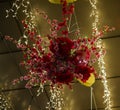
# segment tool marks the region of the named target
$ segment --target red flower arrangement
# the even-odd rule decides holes
[[[67,28],[67,22],[70,15],[73,14],[74,8],[73,4],[72,4],[68,6],[66,1],[62,0],[63,4],[62,2],[63,10],[62,8],[63,14],[63,22],[59,22],[56,20],[51,21],[44,12],[42,14],[47,21],[51,26],[51,32],[47,37],[47,43],[42,36],[38,35],[37,34],[37,30],[34,28],[30,29],[28,25],[29,25],[26,21],[22,21],[23,25],[27,32],[28,42],[26,43],[20,43],[7,36],[6,35],[6,39],[13,40],[17,47],[23,50],[24,56],[24,61],[20,63],[27,68],[28,72],[25,76],[21,76],[20,79],[14,81],[15,84],[18,81],[26,80],[27,82],[26,87],[29,88],[40,84],[40,83],[44,84],[49,81],[51,85],[57,84],[59,86],[63,84],[71,85],[72,81],[76,79],[80,79],[81,81],[85,82],[89,79],[90,75],[91,74],[95,74],[95,70],[93,66],[92,66],[95,61],[100,57],[100,53],[99,52],[100,48],[96,47],[96,46],[95,42],[103,35],[104,31],[100,31],[98,35],[93,36],[90,40],[90,38],[81,38],[74,40],[73,40],[69,38],[69,34],[70,34]]]

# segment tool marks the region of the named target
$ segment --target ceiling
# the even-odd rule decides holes
[[[37,87],[29,90],[24,88],[25,81],[23,83],[13,86],[11,82],[13,79],[17,78],[25,72],[25,70],[19,66],[19,62],[21,61],[22,57],[22,52],[16,48],[14,44],[5,40],[4,37],[6,35],[12,36],[14,39],[18,39],[22,34],[22,30],[23,30],[19,19],[23,17],[21,13],[19,14],[17,20],[16,18],[8,17],[10,18],[5,18],[6,14],[5,10],[10,8],[11,6],[12,0],[0,0],[0,91],[4,96],[9,97],[9,102],[10,102],[12,106],[10,110],[27,110],[28,107],[31,103],[31,110],[46,110],[45,108],[46,104],[49,100],[49,88],[50,87],[46,86],[44,91],[41,95],[37,97],[36,95]],[[109,88],[111,93],[112,109],[113,110],[120,110],[120,94],[119,96],[120,90],[119,84],[120,82],[120,66],[119,62],[120,54],[120,12],[119,14],[120,8],[120,0],[98,0],[98,8],[100,16],[100,26],[108,25],[113,26],[117,29],[115,31],[105,35],[102,39],[104,44],[107,51],[105,58],[105,63]],[[90,110],[90,88],[85,87],[78,83],[74,83],[73,85],[73,89],[71,91],[69,88],[65,88],[64,93],[65,91],[64,96],[65,104],[62,110]],[[89,4],[88,0],[78,0],[75,4],[75,10],[77,17],[78,22],[80,27],[81,33],[83,36],[88,35],[90,35],[91,31],[91,25],[92,21],[89,17],[91,10],[90,4]],[[61,9],[60,5],[57,5],[51,4],[47,1],[49,0],[34,0],[32,4],[32,8],[37,8],[46,12],[51,19],[61,19]],[[105,108],[104,104],[103,103],[103,86],[101,82],[101,80],[96,79],[96,83],[93,86],[93,90],[95,102],[96,102],[97,110],[104,110]],[[48,27],[47,23],[38,16],[37,20],[41,34],[47,33],[48,31]],[[93,109],[91,110],[96,110],[94,100],[93,103]]]

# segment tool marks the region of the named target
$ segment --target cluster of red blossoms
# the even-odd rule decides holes
[[[91,66],[100,55],[99,56],[98,51],[99,49],[95,47],[94,43],[95,41],[95,39],[83,38],[75,40],[71,40],[70,38],[66,37],[59,37],[50,39],[48,44],[47,45],[49,46],[46,46],[42,45],[44,39],[43,37],[43,40],[41,36],[37,36],[36,38],[32,38],[31,40],[34,45],[34,47],[30,47],[29,45],[17,44],[18,47],[24,50],[24,56],[25,60],[22,62],[20,63],[24,66],[25,66],[28,71],[28,73],[24,76],[20,77],[20,81],[25,80],[27,81],[26,87],[29,88],[39,84],[42,83],[44,84],[49,81],[52,85],[57,84],[59,86],[63,84],[65,84],[70,85],[75,79],[79,79],[83,81],[84,82],[86,82],[90,76],[91,73],[95,73],[95,71],[93,67]],[[92,58],[94,54],[95,58]],[[19,80],[15,80],[15,82]]]
[[[59,37],[53,40],[50,40],[50,46],[49,46],[51,53],[51,57],[49,56],[46,57],[44,61],[46,62],[45,66],[45,70],[47,67],[48,79],[49,79],[54,83],[63,83],[68,84],[72,82],[75,78],[79,78],[84,81],[88,80],[90,74],[94,72],[94,69],[92,67],[88,66],[88,63],[90,59],[90,51],[86,49],[86,50],[82,48],[83,49],[78,49],[80,48],[78,40],[72,40],[67,37]],[[78,44],[78,48],[77,46]],[[47,62],[46,60],[47,58]]]
[[[27,82],[26,87],[28,88],[32,87],[41,83],[44,84],[49,81],[52,85],[56,84],[60,85],[65,84],[69,85],[72,81],[76,79],[80,79],[81,81],[86,82],[90,76],[91,73],[95,73],[94,67],[92,65],[100,56],[100,52],[99,54],[100,48],[96,47],[95,43],[102,34],[102,30],[98,36],[94,36],[91,38],[81,38],[74,40],[70,39],[69,36],[70,34],[67,28],[67,24],[69,17],[69,15],[73,14],[74,8],[75,7],[71,4],[70,6],[67,5],[66,0],[62,0],[63,10],[62,8],[63,14],[63,21],[61,22],[56,21],[58,20],[50,20],[47,15],[46,16],[43,12],[44,17],[51,26],[51,32],[47,37],[47,42],[45,38],[39,35],[37,35],[37,31],[34,27],[34,29],[29,28],[29,25],[26,20],[22,22],[27,34],[27,43],[25,43],[14,41],[18,48],[22,49],[24,54],[24,59],[25,60],[20,63],[29,71],[25,75],[20,77],[19,81],[26,80]],[[6,39],[12,40],[14,40],[9,37],[7,35]],[[14,84],[15,83],[19,80],[14,80]]]

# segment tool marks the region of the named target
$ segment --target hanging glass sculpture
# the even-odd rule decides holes
[[[73,2],[78,1],[76,0],[49,0],[49,2],[62,5],[62,21],[58,21],[57,19],[51,20],[44,12],[40,12],[37,8],[36,11],[38,14],[43,16],[43,17],[50,26],[50,34],[48,34],[44,37],[38,33],[39,31],[36,27],[36,26],[33,22],[33,12],[32,15],[30,11],[29,21],[28,19],[23,20],[22,23],[26,34],[17,41],[12,38],[8,36],[4,37],[8,40],[13,41],[13,43],[15,43],[18,48],[22,50],[24,55],[24,59],[21,63],[21,65],[25,67],[28,72],[23,76],[13,81],[14,84],[21,81],[25,80],[27,82],[25,87],[27,88],[31,88],[35,86],[40,86],[40,89],[44,90],[44,85],[49,84],[51,87],[51,91],[54,87],[57,88],[62,89],[64,85],[68,85],[70,87],[73,82],[76,81],[80,82],[83,85],[88,87],[92,86],[95,82],[95,78],[99,76],[98,75],[94,66],[94,63],[98,61],[99,58],[105,54],[105,50],[100,47],[96,46],[98,40],[107,32],[112,30],[108,27],[105,27],[101,30],[100,30],[93,28],[93,33],[90,38],[79,36],[80,31],[77,29],[71,34],[69,27],[70,18],[74,13],[74,7],[75,9]],[[74,38],[78,38],[76,39],[71,39],[70,35],[74,35]],[[26,15],[29,15],[27,12]]]

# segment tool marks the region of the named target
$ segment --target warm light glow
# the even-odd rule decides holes
[[[102,81],[104,88],[104,94],[103,99],[104,97],[104,102],[106,105],[105,110],[112,110],[111,105],[111,100],[110,93],[108,85],[108,82],[106,77],[107,77],[105,65],[104,59],[104,55],[102,55],[98,60],[98,64],[100,69],[100,73],[99,73],[102,77]],[[100,40],[97,42],[97,46],[100,47],[101,47],[101,52],[102,52],[103,45],[102,44],[102,40]],[[101,54],[102,54],[103,53],[101,53]]]
[[[28,110],[31,110],[31,105],[29,105],[28,108]]]
[[[5,16],[8,17],[9,17],[10,12],[12,15],[12,17],[17,17],[18,12],[22,7],[23,9],[24,14],[25,13],[29,13],[28,10],[28,6],[29,8],[30,4],[29,0],[21,0],[23,1],[19,0],[15,0],[15,1],[12,5],[12,7],[8,10],[6,10],[7,15]]]
[[[62,89],[59,88],[54,86],[54,88],[53,86],[51,90],[50,88],[50,100],[47,104],[47,105],[46,109],[50,110],[53,109],[58,110],[62,110],[62,109],[64,102],[63,98],[62,97],[62,93],[63,95]]]
[[[103,95],[105,106],[106,104],[105,110],[112,110],[111,105],[110,91],[109,91],[107,79],[106,77],[107,77],[105,65],[103,51],[103,46],[102,41],[100,38],[97,42],[96,46],[100,48],[101,48],[100,55],[101,55],[98,60],[98,64],[100,69],[99,72],[101,73],[99,73],[102,77],[102,81],[104,88],[104,97]],[[97,36],[98,33],[99,35],[98,30],[99,20],[99,16],[96,4],[97,4],[97,0],[89,0],[92,7],[92,11],[90,17],[93,17],[94,19],[94,21],[92,25],[93,31],[93,33],[92,34]]]
[[[92,8],[92,13],[91,11],[90,17],[93,17],[94,21],[92,24],[93,34],[94,35],[96,35],[98,31],[99,19],[99,15],[96,4],[97,4],[97,0],[89,0],[90,3]]]
[[[6,110],[11,109],[11,106],[9,100],[8,101],[7,97],[5,97],[1,92],[0,94],[0,110]]]
[[[12,7],[8,10],[6,10],[7,15],[6,16],[7,19],[11,14],[13,16],[11,17],[17,18],[18,13],[19,15],[19,11],[22,7],[22,11],[25,16],[25,20],[24,18],[25,24],[29,27],[26,29],[25,27],[24,29],[23,36],[19,39],[18,43],[19,41],[19,45],[21,43],[24,38],[24,43],[27,44],[28,42],[28,40],[27,33],[28,35],[27,31],[29,30],[33,30],[36,26],[35,20],[35,16],[33,11],[31,7],[30,1],[28,0],[21,0],[23,1],[19,0],[15,0],[15,1],[12,5]]]

